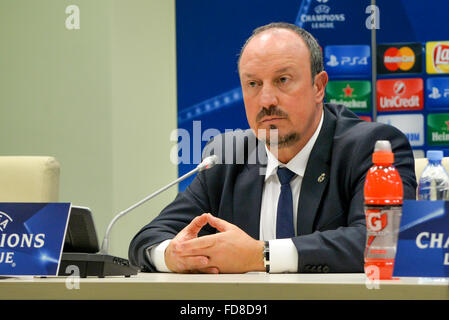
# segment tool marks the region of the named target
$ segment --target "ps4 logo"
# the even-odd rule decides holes
[[[432,87],[432,91],[429,95],[428,97],[432,99],[438,99],[442,97],[442,95],[437,87]],[[449,89],[445,87],[443,95],[444,97],[445,98],[449,96]]]
[[[345,65],[349,66],[360,65],[368,65],[368,57],[364,57],[354,56],[355,57],[345,56],[341,57],[340,62],[339,60],[335,55],[331,54],[329,60],[326,64],[326,65],[331,67],[335,67],[339,65],[345,66]]]
[[[6,229],[7,225],[11,222],[13,222],[13,220],[10,216],[5,213],[0,211],[0,231],[2,232]]]

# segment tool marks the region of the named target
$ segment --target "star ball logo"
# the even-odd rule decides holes
[[[405,73],[422,73],[422,45],[419,43],[404,43],[402,44],[379,44],[377,50],[377,72],[380,74]]]
[[[4,232],[9,223],[13,222],[13,220],[9,215],[5,213],[0,211],[0,232]]]
[[[426,61],[427,73],[432,74],[445,73],[449,73],[449,41],[442,41],[438,42],[426,42]]]
[[[298,18],[298,23],[304,24],[309,22],[312,29],[335,29],[337,22],[345,22],[346,18],[345,13],[339,13],[341,12],[334,13],[328,3],[328,0],[317,0],[318,4],[314,7],[312,11],[305,13],[301,13]],[[305,8],[308,8],[311,3],[311,0],[309,0]]]
[[[377,93],[378,111],[398,111],[419,110],[423,110],[423,80],[420,78],[412,78],[408,79],[383,79],[377,81]]]

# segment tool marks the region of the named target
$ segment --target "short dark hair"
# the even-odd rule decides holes
[[[303,29],[293,24],[282,22],[275,22],[257,28],[253,31],[251,36],[247,39],[241,50],[239,54],[238,61],[238,68],[239,66],[241,57],[244,50],[249,42],[257,35],[267,30],[272,29],[286,29],[291,30],[298,34],[305,43],[309,50],[310,56],[312,83],[317,74],[324,70],[324,66],[322,52],[321,48],[317,41],[310,33]]]

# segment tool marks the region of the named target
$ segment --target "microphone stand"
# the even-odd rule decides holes
[[[218,163],[218,158],[215,154],[206,158],[194,169],[153,193],[143,199],[115,216],[109,224],[104,237],[100,251],[97,253],[63,253],[61,264],[59,269],[59,275],[72,275],[65,273],[66,267],[74,265],[79,268],[79,273],[80,277],[95,276],[102,278],[106,276],[123,276],[128,277],[132,275],[136,275],[139,270],[136,266],[131,265],[127,259],[112,256],[108,254],[109,244],[109,236],[112,228],[118,220],[130,212],[161,193],[196,173],[210,168]]]
[[[166,190],[184,180],[199,171],[201,171],[198,165],[198,167],[177,179],[148,196],[130,207],[116,215],[110,223],[107,228],[102,244],[100,252],[102,254],[107,254],[109,245],[109,235],[111,230],[113,226],[117,221],[119,219],[125,215],[129,212],[135,209],[143,204],[149,200],[155,197]]]

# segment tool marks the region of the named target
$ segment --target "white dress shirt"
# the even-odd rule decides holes
[[[265,146],[267,153],[267,166],[263,188],[260,219],[260,240],[265,241],[269,241],[270,249],[270,273],[297,272],[298,268],[298,253],[296,247],[291,239],[276,239],[276,217],[278,200],[280,193],[280,183],[277,174],[277,167],[284,166],[296,174],[290,183],[293,201],[293,217],[295,233],[297,235],[297,214],[298,204],[302,181],[308,160],[312,149],[316,141],[322,126],[323,120],[323,114],[322,112],[319,125],[311,138],[300,152],[286,164],[282,164]],[[159,272],[170,272],[165,263],[164,253],[171,240],[170,239],[148,249],[146,255]]]

